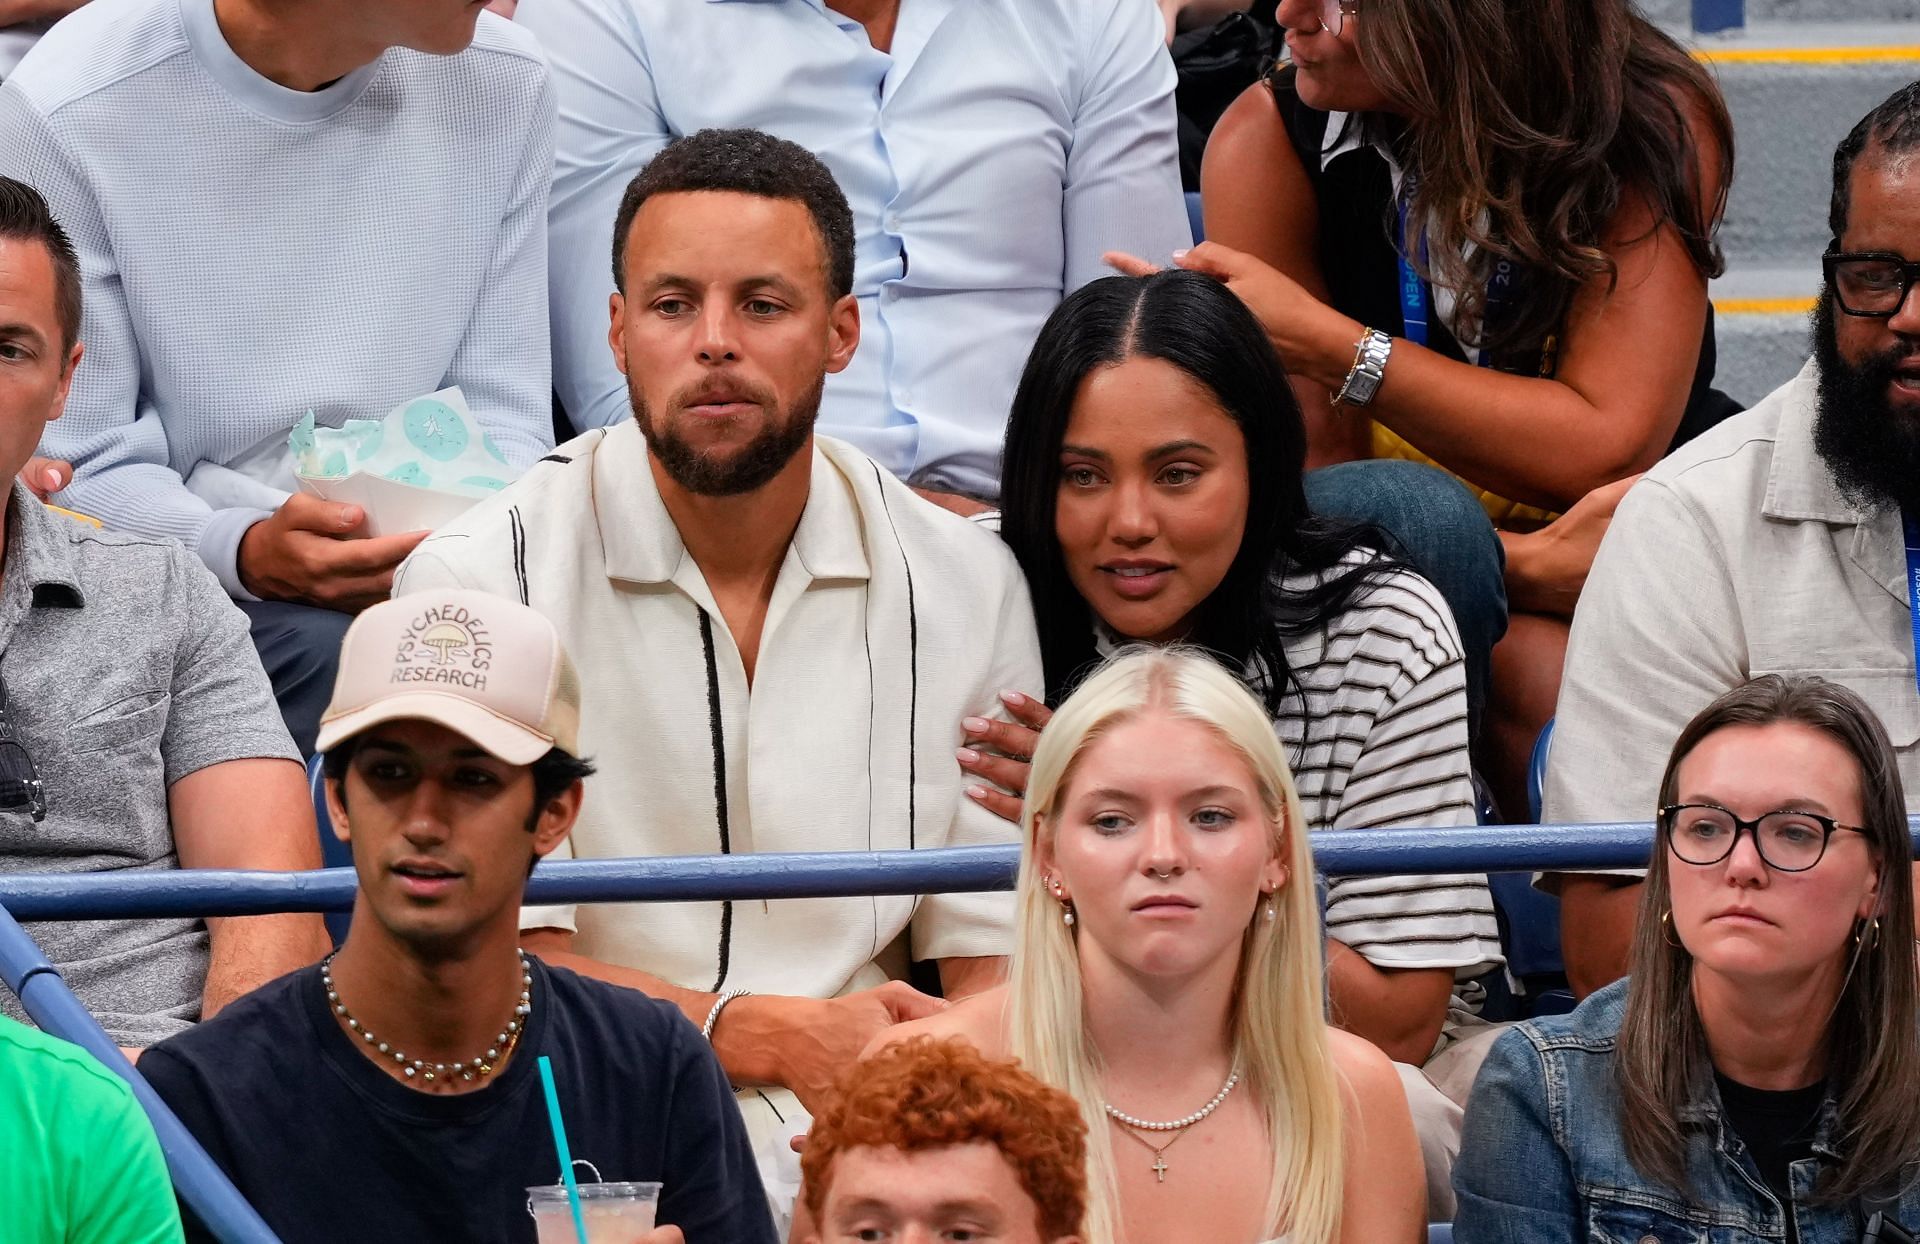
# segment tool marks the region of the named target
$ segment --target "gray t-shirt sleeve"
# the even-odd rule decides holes
[[[175,659],[168,717],[161,744],[167,786],[207,766],[238,759],[283,758],[299,763],[303,760],[290,737],[252,641],[246,615],[234,605],[216,579],[195,556],[180,548],[170,550],[169,574],[174,580],[172,596],[182,604],[184,621]]]

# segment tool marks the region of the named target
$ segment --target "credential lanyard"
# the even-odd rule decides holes
[[[1406,239],[1409,208],[1417,182],[1411,175],[1405,181],[1396,205],[1398,230],[1396,244],[1405,339],[1417,345],[1428,346],[1433,303],[1431,284],[1420,275],[1402,248]],[[1512,304],[1518,293],[1518,272],[1511,260],[1499,258],[1489,279],[1485,311],[1487,322],[1492,323]],[[1477,365],[1487,368],[1493,367],[1492,350],[1481,348]],[[1424,229],[1418,243],[1423,267],[1429,257]]]
[[[1902,516],[1906,562],[1907,591],[1910,609],[1910,618],[1916,662],[1915,676],[1917,689],[1920,689],[1920,522],[1913,513],[1903,509]]]

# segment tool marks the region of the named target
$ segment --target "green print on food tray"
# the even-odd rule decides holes
[[[429,487],[431,482],[425,471],[417,463],[407,462],[399,465],[386,474],[385,478],[398,483],[422,487]]]
[[[506,481],[492,477],[475,475],[466,477],[459,481],[461,485],[494,491],[498,491],[506,487]]]
[[[465,423],[450,406],[431,398],[422,398],[408,405],[403,417],[405,434],[412,445],[435,461],[448,462],[460,456],[467,448],[469,436]]]

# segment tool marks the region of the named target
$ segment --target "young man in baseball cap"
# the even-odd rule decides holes
[[[549,1055],[579,1177],[662,1183],[658,1221],[678,1229],[633,1233],[634,1244],[773,1242],[773,1227],[730,1086],[710,1050],[676,1007],[542,963],[518,949],[518,911],[531,867],[568,835],[593,767],[577,756],[579,682],[550,622],[524,605],[478,592],[451,589],[379,604],[360,614],[345,635],[335,693],[319,727],[334,831],[351,844],[360,887],[347,940],[328,960],[262,987],[208,1023],[147,1051],[140,1068],[287,1244],[326,1240],[535,1240],[526,1189],[561,1177],[536,1062]]]

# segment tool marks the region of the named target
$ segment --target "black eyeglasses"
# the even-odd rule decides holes
[[[8,713],[8,698],[4,680],[0,678],[0,813],[27,810],[35,823],[43,820],[47,811],[44,789],[31,755],[15,734]]]
[[[1896,314],[1905,302],[1910,289],[1920,275],[1920,261],[1909,261],[1904,256],[1890,252],[1845,253],[1830,251],[1823,256],[1823,268],[1828,287],[1833,290],[1842,311],[1850,316],[1886,319]]]
[[[1679,804],[1660,809],[1660,822],[1672,854],[1685,863],[1702,866],[1717,864],[1731,855],[1742,831],[1751,832],[1757,852],[1768,867],[1781,872],[1804,872],[1819,863],[1836,829],[1864,834],[1868,831],[1812,812],[1785,810],[1771,812],[1747,821],[1724,808],[1709,804]]]

